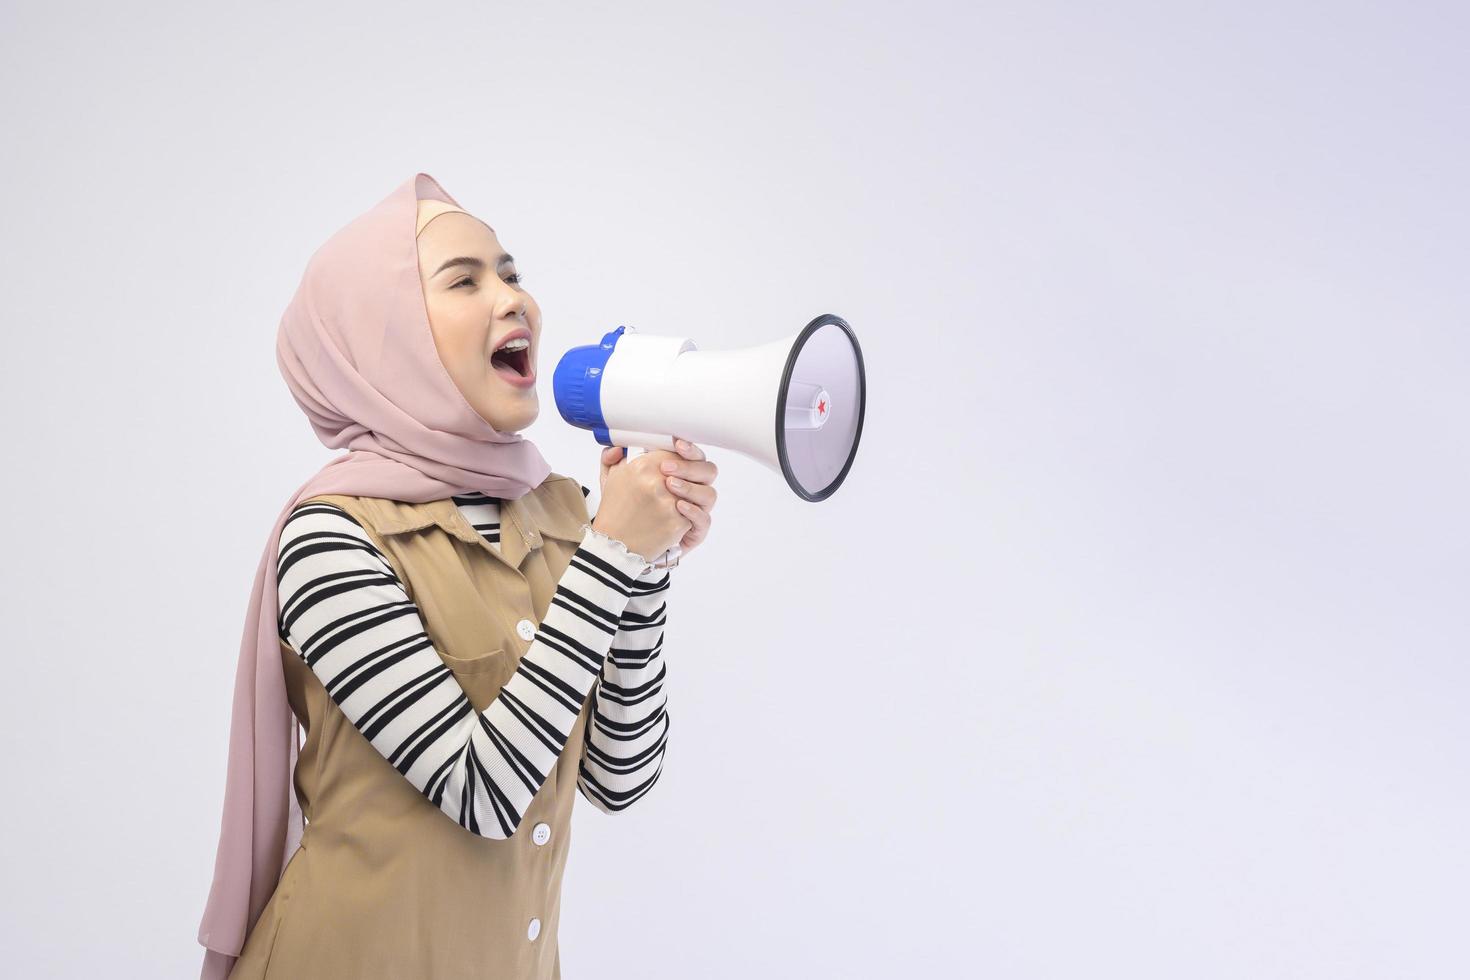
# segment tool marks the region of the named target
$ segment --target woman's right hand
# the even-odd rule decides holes
[[[593,529],[621,542],[631,551],[652,562],[683,538],[693,524],[676,509],[679,498],[669,491],[659,466],[666,460],[683,458],[676,453],[666,450],[650,450],[637,456],[621,459],[607,468],[598,512],[592,522]],[[604,463],[612,450],[604,449]]]

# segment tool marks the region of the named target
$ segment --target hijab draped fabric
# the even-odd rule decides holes
[[[279,643],[276,559],[282,528],[298,501],[323,493],[372,496],[419,503],[476,490],[505,499],[519,498],[542,483],[552,470],[533,443],[514,433],[499,433],[467,402],[438,357],[429,323],[418,263],[417,234],[429,220],[450,210],[464,212],[430,175],[418,172],[377,204],[339,230],[311,256],[299,286],[280,321],[276,348],[278,365],[291,392],[325,446],[345,449],[292,494],[275,520],[255,574],[236,671],[222,819],[213,880],[197,938],[206,948],[201,979],[224,980],[301,839],[304,821],[291,783],[299,744],[299,724],[287,702]]]

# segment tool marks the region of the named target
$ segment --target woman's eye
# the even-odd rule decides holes
[[[450,288],[457,288],[467,285],[472,285],[476,282],[473,277],[466,277],[452,284]],[[521,284],[522,278],[517,272],[504,277],[506,282],[516,285]]]

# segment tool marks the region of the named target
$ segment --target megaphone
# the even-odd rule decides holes
[[[574,347],[561,357],[552,377],[557,408],[566,422],[591,431],[602,445],[674,450],[674,437],[731,450],[758,461],[781,475],[801,499],[814,502],[829,498],[843,482],[853,462],[861,434],[865,407],[865,373],[859,344],[850,325],[835,314],[822,314],[791,337],[744,349],[700,351],[688,337],[645,335],[625,325],[605,334],[598,344]]]

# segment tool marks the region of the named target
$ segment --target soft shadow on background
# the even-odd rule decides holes
[[[2,939],[15,977],[192,977],[217,838],[233,677],[251,577],[286,496],[329,458],[286,391],[273,359],[276,324],[312,250],[420,169],[496,227],[545,312],[540,421],[528,432],[557,470],[596,484],[596,442],[558,419],[548,382],[555,357],[623,323],[725,349],[786,337],[823,311],[845,316],[861,338],[871,390],[862,447],[845,486],[825,504],[804,504],[758,464],[721,452],[713,537],[676,571],[666,637],[671,741],[661,784],[616,818],[579,804],[560,945],[568,977],[1408,978],[1462,975],[1467,818],[1467,370],[1466,13],[1453,5],[1157,4],[892,4],[281,6],[45,6],[24,2],[0,13],[7,214],[3,233],[9,678],[0,690],[10,781]]]

